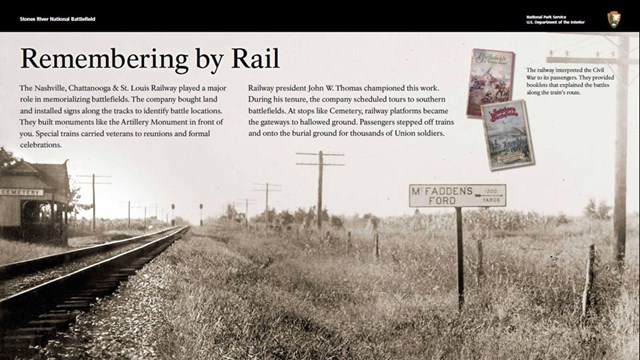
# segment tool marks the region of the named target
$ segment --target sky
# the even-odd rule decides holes
[[[408,202],[409,184],[507,184],[508,210],[535,211],[547,214],[579,215],[590,197],[613,204],[614,184],[616,102],[615,81],[607,88],[584,89],[581,96],[527,96],[526,68],[553,67],[575,68],[579,65],[546,64],[546,57],[553,51],[554,56],[611,56],[617,38],[611,36],[537,33],[137,33],[0,33],[0,144],[25,160],[37,163],[61,163],[67,160],[73,183],[86,182],[90,174],[102,175],[96,188],[97,217],[126,218],[128,201],[133,204],[132,217],[142,217],[146,205],[148,215],[167,215],[175,203],[175,214],[196,223],[200,216],[199,204],[203,204],[203,216],[219,216],[228,203],[239,202],[238,209],[244,211],[244,198],[252,199],[248,215],[252,216],[265,208],[264,183],[281,185],[269,197],[269,206],[279,210],[316,205],[318,167],[297,166],[295,162],[311,162],[317,159],[295,153],[321,151],[346,155],[336,159],[346,166],[325,167],[323,205],[333,214],[373,213],[382,217],[414,213]],[[20,149],[20,84],[107,85],[143,86],[148,85],[227,85],[228,91],[217,95],[225,125],[212,128],[212,137],[177,139],[96,139],[76,138],[62,139],[62,149]],[[428,94],[446,97],[447,118],[456,124],[438,129],[447,135],[438,137],[351,138],[249,137],[249,116],[248,85],[278,86],[320,84],[371,85],[437,85],[440,91]],[[465,116],[472,48],[495,49],[515,52],[513,99],[525,99],[536,165],[490,172],[482,121]],[[193,67],[182,76],[169,69],[100,70],[96,69],[21,69],[21,49],[31,47],[42,53],[106,52],[114,46],[121,53],[148,53],[155,47],[158,53],[185,53],[193,57],[195,48],[228,56],[214,74]],[[638,66],[631,65],[628,86],[628,150],[627,211],[638,212]],[[236,46],[259,52],[278,47],[279,69],[232,69],[230,52]],[[91,202],[91,186],[82,184],[81,203]],[[617,66],[586,65],[603,69],[603,74],[616,76]],[[638,37],[631,38],[631,57],[638,58]]]

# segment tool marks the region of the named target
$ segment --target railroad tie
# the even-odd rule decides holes
[[[4,341],[2,349],[5,351],[9,351],[13,353],[24,350],[31,345],[41,345],[45,343],[47,339],[44,334],[18,334],[14,335],[8,335],[3,337]]]
[[[14,331],[16,334],[21,335],[42,335],[46,337],[50,337],[56,334],[57,330],[58,329],[54,326],[45,326],[41,327],[30,327],[20,328]]]
[[[66,311],[65,312],[59,313],[52,313],[40,314],[37,319],[57,319],[63,321],[67,321],[75,319],[75,318],[79,313],[80,312],[75,313]]]
[[[94,301],[97,299],[93,296],[77,296],[73,295],[75,296],[70,296],[69,295],[68,300],[76,301],[80,300],[89,301]]]
[[[51,326],[56,328],[59,330],[63,328],[66,328],[66,321],[62,321],[59,319],[42,319],[38,320],[34,320],[30,321],[27,325],[30,327],[47,327]]]

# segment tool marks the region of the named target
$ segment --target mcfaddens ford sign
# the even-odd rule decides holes
[[[459,184],[413,184],[409,186],[409,201],[410,207],[502,207],[506,206],[506,184],[497,185]]]
[[[6,189],[0,188],[0,196],[44,196],[44,190],[42,189]]]

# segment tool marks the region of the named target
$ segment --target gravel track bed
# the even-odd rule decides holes
[[[60,266],[35,273],[10,279],[2,280],[2,286],[0,286],[0,298],[4,298],[11,295],[49,281],[63,275],[67,274],[108,258],[125,252],[157,238],[155,237],[142,241],[137,241],[109,251],[104,253],[97,254],[75,260]]]
[[[158,359],[156,341],[148,336],[160,327],[166,326],[163,311],[172,306],[170,302],[171,295],[167,294],[172,268],[166,257],[167,252],[172,252],[170,247],[141,269],[113,294],[100,300],[92,306],[90,311],[79,314],[67,332],[60,333],[44,347],[39,349],[36,359]]]

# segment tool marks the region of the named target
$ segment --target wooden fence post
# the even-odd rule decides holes
[[[377,232],[374,236],[375,244],[375,254],[376,258],[379,258],[379,235]]]
[[[346,251],[349,252],[350,252],[351,248],[351,232],[348,232],[347,236]]]
[[[581,317],[583,321],[586,319],[588,309],[591,305],[591,292],[595,276],[595,273],[593,268],[595,260],[595,245],[591,244],[589,247],[589,252],[586,271],[586,276],[585,287],[583,292],[582,301],[582,315]]]
[[[482,239],[478,237],[477,242],[477,257],[476,278],[476,282],[478,285],[481,283],[483,274],[483,252]]]

